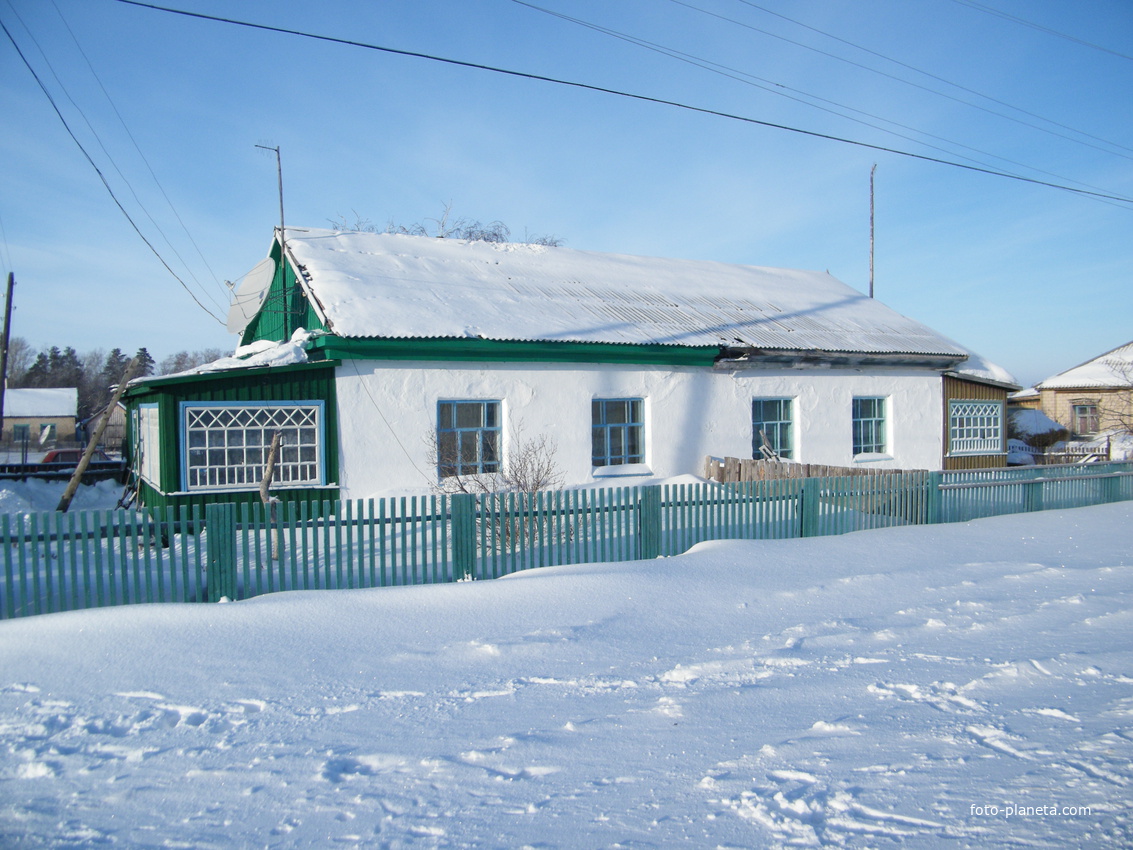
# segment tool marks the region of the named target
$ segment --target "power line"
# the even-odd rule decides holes
[[[934,134],[770,80],[662,45],[532,4],[524,0],[511,0],[516,4],[618,39],[788,99],[905,140],[921,144],[931,149],[959,156],[968,161],[987,167],[986,162],[947,149],[846,114],[850,112],[932,139],[1041,174],[1069,182],[1088,189],[1102,190],[1098,187],[1038,168]],[[672,0],[680,5],[689,5],[676,0]]]
[[[5,24],[0,20],[0,26],[49,102],[65,129],[96,173],[114,202],[141,239],[167,270],[181,285],[199,307],[222,325],[227,324],[208,309],[193,293],[185,282],[174,271],[144,234],[120,201],[101,170],[72,130],[49,91],[24,54]]]
[[[1041,132],[1114,155],[1133,158],[1031,123],[895,75],[820,49],[752,25],[696,6],[682,0],[669,0],[675,4],[765,35],[911,87]],[[736,0],[743,4],[859,50],[947,85],[1054,126],[1118,149],[1133,153],[1132,148],[1098,137],[958,84],[832,34],[818,29],[747,0]]]
[[[51,0],[55,10],[107,101],[110,105],[158,189],[198,255],[216,284],[223,291],[223,285],[215,273],[172,202],[118,108],[106,88],[90,60],[55,1]]]
[[[133,0],[116,0],[125,4],[183,16],[355,47],[396,55],[428,60],[454,66],[486,71],[529,80],[549,83],[636,100],[784,131],[905,157],[1060,190],[1110,201],[1133,204],[1133,198],[1093,191],[930,156],[762,120],[661,98],[628,92],[601,86],[508,69],[412,51],[382,46],[353,40],[170,8]]]
[[[1094,43],[1007,13],[973,0],[953,0],[959,4],[967,6],[990,15],[998,17],[1084,46],[1128,60],[1133,61],[1133,56],[1128,55]]]

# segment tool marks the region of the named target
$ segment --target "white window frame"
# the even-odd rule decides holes
[[[761,450],[762,442],[759,425],[773,425],[770,430],[764,428],[770,448],[781,458],[788,460],[794,459],[795,452],[794,437],[794,399],[789,397],[757,397],[752,399],[752,458],[759,459],[763,457]],[[762,412],[767,404],[780,404],[780,415],[785,414],[785,418],[771,419],[764,417],[756,418],[756,404]]]
[[[324,486],[326,479],[325,449],[325,403],[320,400],[290,402],[180,402],[181,486],[183,491],[190,492],[253,490],[259,487],[274,433],[279,430],[283,436],[272,484],[273,489],[302,488]]]
[[[142,479],[156,488],[160,488],[161,457],[160,453],[159,404],[141,404],[133,411],[133,461],[136,471]]]
[[[888,451],[889,441],[889,401],[887,397],[863,396],[852,398],[852,448],[854,456],[886,455]],[[860,408],[864,402],[879,405],[881,415],[876,415],[876,409],[871,412],[875,415],[862,416]],[[862,433],[867,430],[871,433],[867,436]]]
[[[1004,404],[1000,401],[965,399],[951,399],[949,403],[949,456],[998,454],[1004,452]]]
[[[616,398],[593,398],[591,404],[592,419],[591,436],[591,462],[594,469],[646,464],[645,399],[640,397],[620,397]],[[625,405],[623,421],[609,421],[609,412],[614,405]]]
[[[503,405],[501,399],[440,399],[437,404],[437,470],[438,480],[468,476],[497,474],[502,470],[502,419]],[[460,408],[479,410],[478,421],[474,424],[461,424]]]

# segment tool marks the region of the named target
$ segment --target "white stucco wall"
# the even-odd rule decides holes
[[[617,479],[611,483],[629,484],[702,471],[705,455],[751,457],[751,399],[758,397],[793,398],[795,459],[804,462],[849,466],[855,463],[885,468],[940,469],[942,449],[942,391],[940,375],[922,370],[753,370],[714,372],[703,369],[600,365],[349,361],[337,368],[341,482],[344,499],[428,490],[436,480],[435,458],[429,456],[427,439],[435,429],[438,400],[501,400],[504,425],[504,452],[518,427],[527,435],[552,434],[557,444],[557,459],[568,484],[592,483],[612,470],[591,469],[591,401],[595,398],[643,398],[645,402],[647,472],[643,477]],[[887,397],[887,454],[855,459],[852,454],[852,399],[856,396]]]

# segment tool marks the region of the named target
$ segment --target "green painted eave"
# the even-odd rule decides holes
[[[264,375],[276,376],[291,373],[322,369],[339,365],[339,363],[325,359],[314,362],[300,363],[281,366],[270,366],[230,369],[182,375],[142,379],[128,388],[124,394],[124,398],[133,399],[142,397],[150,393],[181,385],[208,383],[215,384],[242,381],[254,382]]]
[[[309,354],[336,360],[380,360],[557,363],[599,363],[667,366],[701,366],[710,368],[719,353],[719,347],[712,346],[646,345],[580,342],[495,340],[478,338],[343,338],[328,334],[314,340]]]

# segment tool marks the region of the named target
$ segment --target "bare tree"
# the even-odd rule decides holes
[[[441,471],[452,471],[456,474],[442,476],[435,486],[438,492],[479,494],[505,492],[532,494],[561,487],[565,478],[557,462],[557,445],[553,438],[544,433],[529,438],[524,434],[522,425],[514,425],[512,429],[506,452],[493,471],[461,474],[461,460],[456,455],[457,447],[442,440],[437,431],[432,432],[426,440],[429,462]]]
[[[441,238],[446,238],[502,244],[511,242],[511,231],[502,221],[495,220],[485,224],[478,219],[454,218],[452,211],[453,205],[450,201],[444,205],[439,217],[426,219],[424,223],[419,222],[407,226],[390,219],[385,228],[384,233]],[[351,210],[355,220],[351,223],[343,214],[328,220],[334,229],[342,231],[378,233],[378,229],[370,219],[362,217],[357,211]],[[525,229],[523,243],[553,247],[560,247],[564,240],[554,235],[529,235]]]

